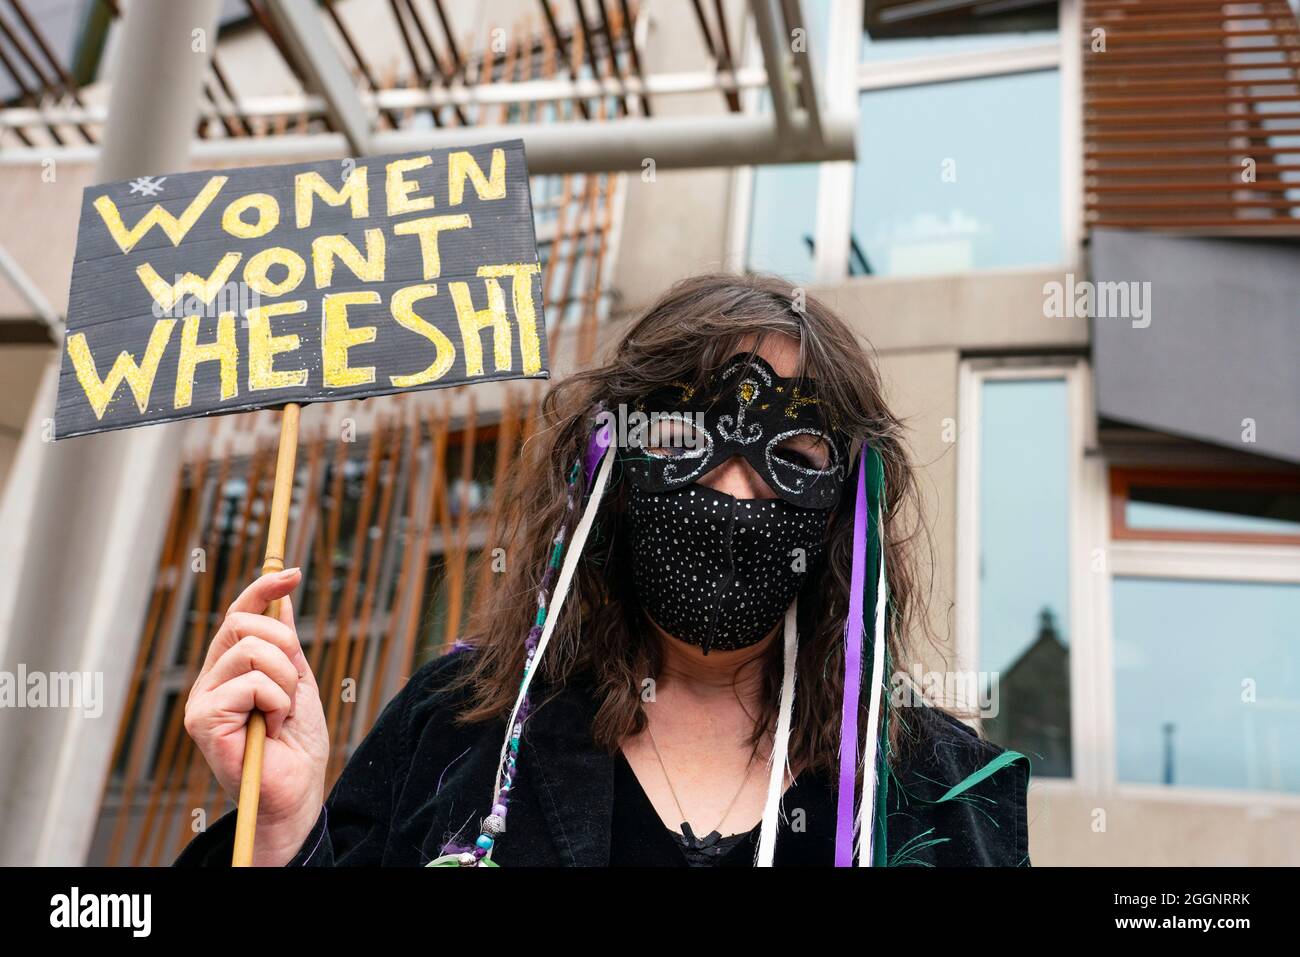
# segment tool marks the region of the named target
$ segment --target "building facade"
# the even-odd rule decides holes
[[[1058,3],[737,3],[337,2],[320,7],[319,25],[368,112],[358,135],[346,110],[318,91],[321,65],[299,49],[277,2],[217,3],[188,162],[195,169],[346,155],[359,134],[380,153],[486,130],[529,142],[554,374],[583,366],[675,279],[711,269],[776,271],[831,304],[873,348],[919,467],[934,559],[928,622],[940,640],[906,665],[907,685],[967,711],[993,740],[1031,755],[1030,850],[1034,864],[1300,864],[1300,857],[1300,505],[1300,178],[1300,28],[1288,3],[1062,0]],[[66,2],[33,19],[52,58],[14,16],[37,72],[16,51],[0,125],[5,276],[0,282],[0,518],[9,554],[0,585],[0,669],[103,674],[101,711],[0,709],[0,863],[165,863],[193,831],[228,807],[182,730],[182,704],[219,613],[259,566],[276,436],[273,413],[232,416],[51,445],[52,381],[82,188],[95,180],[124,26],[116,4]],[[475,557],[489,547],[493,495],[534,423],[538,390],[509,384],[312,407],[305,410],[288,559],[307,571],[297,621],[323,690],[335,748],[333,775],[410,670],[460,635],[491,589]],[[568,164],[548,138],[564,126],[628,131]],[[786,38],[790,86],[771,83],[772,38]]]

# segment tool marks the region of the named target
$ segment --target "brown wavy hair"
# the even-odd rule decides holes
[[[683,380],[699,385],[747,339],[781,334],[800,342],[799,376],[815,379],[822,404],[856,450],[867,442],[880,453],[884,464],[886,565],[890,600],[890,661],[909,661],[908,638],[928,634],[923,594],[917,582],[919,557],[929,558],[930,545],[901,423],[885,404],[876,362],[842,320],[817,299],[776,276],[704,274],[678,282],[632,324],[606,361],[554,383],[541,402],[539,426],[522,450],[480,562],[496,547],[505,548],[506,571],[485,577],[493,590],[463,642],[478,650],[456,683],[469,689],[470,704],[457,718],[466,723],[506,717],[515,701],[525,662],[525,637],[536,616],[538,590],[556,531],[566,518],[567,476],[586,451],[597,402],[610,409],[632,404],[663,385]],[[598,702],[593,735],[598,746],[614,754],[624,738],[644,730],[646,720],[640,696],[643,680],[657,676],[662,662],[659,641],[646,625],[632,589],[623,537],[624,483],[617,463],[536,682],[553,691],[580,682]],[[790,754],[792,765],[832,772],[838,765],[843,677],[843,631],[850,585],[855,477],[850,475],[843,500],[830,515],[823,569],[808,574],[799,605],[799,643]],[[765,671],[752,743],[756,745],[776,727],[783,650],[779,640],[758,664]],[[887,693],[891,750],[896,761],[906,741],[905,720]],[[863,693],[859,727],[865,727],[869,697]]]

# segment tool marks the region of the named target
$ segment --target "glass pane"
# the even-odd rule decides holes
[[[1116,674],[1116,735],[1118,779],[1124,782],[1292,792],[1300,793],[1300,681],[1300,586],[1292,584],[1116,578],[1113,588],[1114,651]]]
[[[776,273],[793,281],[811,281],[814,277],[814,244],[816,228],[816,208],[819,168],[817,163],[759,167],[754,172],[747,268],[752,271]]]
[[[820,164],[791,164],[756,167],[754,171],[746,266],[749,271],[774,273],[796,282],[809,282],[815,279],[815,259],[816,209]],[[814,65],[826,63],[826,39],[829,29],[830,3],[805,4],[805,26],[812,51]],[[757,110],[767,114],[771,109],[770,95],[764,88],[757,97]]]
[[[923,57],[940,56],[956,53],[969,53],[1059,42],[1057,31],[1044,30],[1018,33],[997,33],[960,36],[947,36],[883,39],[876,39],[864,32],[861,56],[862,61],[879,61]]]
[[[879,275],[951,273],[983,268],[1056,264],[1060,263],[1059,76],[1054,70],[1033,73],[863,93],[862,97],[853,214],[853,242],[865,259],[866,271]]]
[[[1280,168],[1274,175],[1278,180],[1293,184],[1293,188],[1279,194],[1279,198],[1286,198],[1300,201],[1300,170],[1295,169],[1300,160],[1300,136],[1294,135],[1296,127],[1295,118],[1288,113],[1293,107],[1282,101],[1260,102],[1256,108],[1260,116],[1260,125],[1262,129],[1287,131],[1281,134],[1271,136],[1261,144],[1280,151],[1270,160]],[[1284,65],[1276,63],[1277,69],[1253,71],[1252,75],[1257,81],[1292,82],[1293,76],[1286,75]],[[1291,6],[1294,10],[1298,4],[1292,0]],[[1294,208],[1289,211],[1292,216],[1296,213]],[[1279,114],[1273,118],[1269,114]]]
[[[450,492],[449,507],[452,517],[459,516],[464,502],[472,513],[489,507],[495,478],[498,440],[494,436],[476,441],[470,480],[468,486],[462,478],[464,444],[449,444],[447,448],[445,470]]]
[[[1068,625],[1070,618],[1068,516],[1068,399],[1065,379],[1040,380],[989,380],[981,388],[979,539],[979,623],[980,671],[990,676],[995,694],[989,696],[990,714],[981,722],[991,740],[1029,755],[1037,776],[1070,776],[1071,767]]]
[[[422,664],[446,650],[451,609],[451,582],[447,555],[438,554],[431,557],[426,574],[424,609],[421,615],[417,640],[417,663]],[[479,549],[467,549],[463,573],[457,635],[458,639],[465,638],[480,572],[477,562],[480,554]]]
[[[1130,528],[1235,533],[1300,534],[1300,491],[1186,487],[1132,486],[1125,508],[1125,521]]]

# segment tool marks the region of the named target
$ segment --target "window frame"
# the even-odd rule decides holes
[[[1238,480],[1261,473],[1228,471],[1210,466],[1201,469],[1194,463],[1182,463],[1176,468],[1136,465],[1128,455],[1122,465],[1105,462],[1098,454],[1099,474],[1089,507],[1097,517],[1105,563],[1104,574],[1090,576],[1097,581],[1092,591],[1092,616],[1100,626],[1095,633],[1096,669],[1088,678],[1104,703],[1105,734],[1100,739],[1105,755],[1098,786],[1129,800],[1171,802],[1222,807],[1275,807],[1300,810],[1300,794],[1244,788],[1207,788],[1202,785],[1173,785],[1136,783],[1118,780],[1118,727],[1115,711],[1114,624],[1113,595],[1115,579],[1173,579],[1191,581],[1237,581],[1243,583],[1300,585],[1300,544],[1235,540],[1237,534],[1204,532],[1161,534],[1161,529],[1140,529],[1139,534],[1115,533],[1112,475],[1116,471],[1166,476],[1195,472]],[[1286,473],[1275,473],[1269,480],[1286,481]]]
[[[1129,798],[1226,806],[1273,807],[1300,809],[1300,793],[1266,790],[1122,782],[1118,781],[1117,736],[1114,703],[1116,681],[1114,672],[1113,587],[1116,579],[1153,579],[1300,585],[1300,545],[1279,545],[1201,541],[1112,539],[1105,576],[1105,585],[1095,599],[1107,625],[1096,637],[1105,650],[1106,670],[1095,677],[1098,684],[1106,689],[1110,698],[1110,734],[1105,740],[1109,752],[1108,787],[1118,795]]]
[[[959,418],[956,536],[956,668],[979,671],[979,481],[980,389],[986,381],[1012,379],[1067,379],[1071,465],[1068,471],[1070,609],[1071,777],[1035,778],[1035,788],[1072,796],[1081,790],[1136,800],[1229,807],[1300,809],[1300,795],[1275,791],[1119,782],[1112,584],[1117,577],[1300,584],[1300,544],[1119,537],[1112,535],[1111,470],[1115,468],[1145,469],[1126,458],[1123,466],[1112,466],[1099,445],[1091,369],[1084,357],[1014,356],[964,359],[959,368]],[[1202,471],[1193,462],[1178,469]]]
[[[1167,530],[1132,530],[1115,524],[1115,508],[1112,477],[1115,471],[1158,476],[1167,481],[1170,475],[1231,477],[1233,481],[1256,480],[1270,484],[1299,481],[1294,475],[1198,468],[1195,464],[1161,468],[1136,466],[1127,461],[1124,466],[1107,466],[1103,492],[1107,550],[1104,584],[1094,595],[1096,615],[1105,625],[1097,634],[1103,666],[1092,679],[1108,696],[1109,733],[1104,740],[1108,753],[1106,785],[1118,795],[1139,800],[1194,803],[1225,807],[1270,807],[1300,809],[1300,794],[1268,790],[1119,782],[1114,697],[1116,684],[1114,665],[1113,588],[1116,579],[1170,579],[1194,581],[1300,585],[1300,542],[1259,541],[1260,536],[1242,536],[1237,533],[1172,533]]]
[[[1252,545],[1300,545],[1300,529],[1293,533],[1269,532],[1235,532],[1164,528],[1134,528],[1127,523],[1125,507],[1129,500],[1130,489],[1134,487],[1199,488],[1220,488],[1300,491],[1300,475],[1285,473],[1196,470],[1111,466],[1109,481],[1111,534],[1113,541],[1164,541],[1232,543]]]
[[[1086,677],[1094,671],[1091,642],[1081,639],[1095,632],[1087,557],[1091,553],[1090,526],[1085,513],[1095,479],[1096,466],[1087,453],[1096,445],[1090,397],[1090,371],[1084,358],[1072,356],[1010,356],[964,359],[959,366],[959,424],[957,464],[955,666],[961,672],[980,671],[979,623],[980,619],[980,447],[983,385],[995,381],[1060,381],[1065,384],[1067,415],[1067,583],[1070,607],[1064,623],[1069,637],[1071,776],[1043,779],[1074,786],[1096,780],[1098,774],[1096,741],[1102,718]]]
[[[1081,262],[1083,230],[1082,211],[1082,148],[1081,11],[1079,0],[1060,0],[1057,41],[1031,45],[1013,44],[984,50],[853,63],[854,97],[864,93],[1053,70],[1060,72],[1059,112],[1060,136],[1061,269],[1076,270]],[[847,280],[853,209],[842,197],[853,193],[855,162],[826,162],[818,164],[817,208],[814,233],[813,279],[819,284]],[[731,214],[727,231],[725,258],[727,267],[742,273],[749,267],[749,229],[752,218],[755,166],[736,167],[731,184]],[[761,59],[752,19],[748,26],[744,64],[755,65]],[[752,89],[742,92],[742,109],[757,113],[761,90]]]

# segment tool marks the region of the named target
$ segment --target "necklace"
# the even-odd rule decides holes
[[[751,772],[757,747],[751,753],[745,774],[735,794],[724,811],[715,828],[703,838],[696,837],[688,821],[651,729],[647,723],[646,730],[657,760],[678,810],[683,819],[681,825],[681,843],[688,849],[716,855],[721,853],[723,848],[717,846],[722,837],[720,831],[727,818],[742,792]]]

